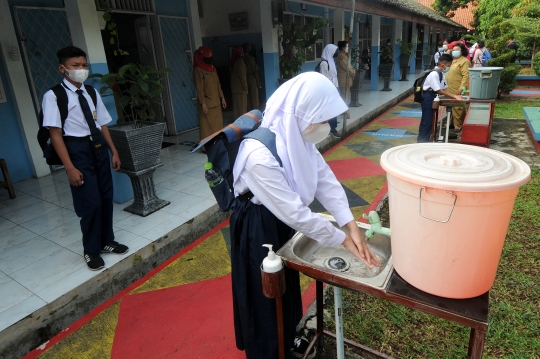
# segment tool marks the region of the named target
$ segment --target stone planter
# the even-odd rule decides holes
[[[423,55],[423,59],[424,69],[425,70],[431,69],[433,66],[433,55]]]
[[[409,64],[411,55],[409,54],[401,54],[399,59],[400,61],[401,75],[401,79],[398,81],[408,81],[407,76],[407,75],[409,68]]]
[[[128,123],[109,127],[109,131],[113,142],[118,152],[121,163],[121,167],[119,172],[125,173],[129,176],[132,183],[134,195],[134,202],[123,210],[145,217],[171,203],[160,199],[155,195],[155,188],[153,180],[153,174],[158,167],[162,166],[159,160],[163,135],[166,123],[139,121],[139,128],[134,128]]]
[[[384,81],[384,86],[382,90],[380,91],[389,91],[393,90],[389,87],[389,83],[392,72],[394,65],[393,63],[384,63],[379,65],[379,70],[380,74]]]
[[[366,74],[366,70],[362,69],[360,69],[356,72],[351,89],[351,100],[349,104],[349,107],[357,107],[361,106],[361,105],[358,100],[359,100],[359,95],[363,80]]]

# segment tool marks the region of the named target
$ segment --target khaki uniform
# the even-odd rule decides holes
[[[446,81],[448,85],[447,91],[448,91],[452,94],[456,94],[461,93],[461,87],[469,88],[469,70],[470,62],[466,57],[462,56],[453,60],[450,70],[446,75]],[[465,117],[466,107],[452,107],[452,117],[455,129],[461,129]]]
[[[248,87],[247,102],[247,110],[258,109],[259,107],[259,94],[258,90],[260,85],[258,75],[258,68],[254,57],[253,57],[248,54],[244,54],[243,58],[246,66],[247,83]]]
[[[233,105],[233,114],[235,120],[242,115],[247,112],[247,99],[248,87],[246,73],[246,66],[244,61],[241,57],[235,62],[233,70],[231,74],[231,85]]]
[[[193,77],[197,93],[197,106],[200,129],[200,139],[203,139],[223,128],[223,120],[221,106],[221,99],[223,98],[223,94],[217,73],[215,72],[208,72],[196,66],[193,71]],[[205,103],[208,109],[208,113],[204,114],[202,107]]]
[[[340,52],[336,59],[336,65],[338,82],[340,95],[347,105],[348,105],[350,97],[350,87],[352,86],[355,73],[354,69],[348,65],[348,57],[346,53]],[[349,81],[348,86],[346,86],[347,69],[349,69]],[[349,116],[349,111],[347,111],[347,119]]]

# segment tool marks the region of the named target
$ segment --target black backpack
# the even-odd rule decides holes
[[[49,129],[47,127],[43,127],[43,112],[41,110],[38,116],[39,126],[37,137],[38,142],[43,151],[43,157],[45,158],[48,165],[63,165],[51,142]],[[62,131],[66,119],[68,115],[68,99],[66,90],[62,84],[58,84],[50,88],[56,96],[58,109],[60,113],[62,127]],[[97,107],[97,97],[95,89],[89,85],[84,85],[87,92],[90,96],[93,102],[95,107]]]
[[[328,63],[328,61],[324,60],[323,60],[319,62],[316,66],[314,71],[317,72],[321,73],[321,64],[323,61]]]
[[[266,146],[282,167],[282,162],[277,152],[275,134],[267,128],[259,127],[261,123],[262,113],[258,110],[253,110],[241,116],[232,123],[221,130],[203,139],[192,147],[191,151],[192,153],[204,146],[208,157],[208,161],[212,163],[214,167],[218,168],[225,180],[215,187],[210,187],[213,193],[219,206],[221,211],[225,212],[233,208],[235,200],[233,182],[233,169],[241,142],[245,139],[250,138],[258,140]],[[253,193],[249,191],[237,197],[243,202],[253,198]]]
[[[426,70],[422,72],[418,78],[415,81],[413,86],[414,98],[413,102],[416,102],[421,103],[422,100],[424,95],[423,85],[428,75],[433,71],[437,71],[439,75],[439,81],[442,81],[443,77],[443,72],[438,69],[429,69],[431,70]]]

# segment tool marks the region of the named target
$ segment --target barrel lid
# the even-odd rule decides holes
[[[479,71],[483,72],[496,71],[500,71],[504,69],[503,67],[473,67],[468,69],[470,70],[468,71]]]
[[[530,167],[523,161],[511,155],[491,149],[461,144],[439,143],[424,143],[399,146],[386,150],[381,157],[381,165],[387,173],[408,182],[427,187],[466,192],[489,192],[505,190],[517,187],[527,182],[530,178]]]

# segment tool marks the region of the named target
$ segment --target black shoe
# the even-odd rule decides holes
[[[127,253],[129,249],[128,247],[115,241],[114,241],[105,245],[105,247],[100,251],[103,253],[109,253],[121,255]]]
[[[330,134],[335,138],[341,138],[341,137],[335,129],[334,131],[330,131]]]
[[[99,270],[103,268],[104,268],[104,262],[100,255],[98,254],[90,254],[85,252],[84,254],[84,258],[89,269],[95,271]]]
[[[295,337],[293,344],[293,346],[290,351],[293,358],[301,358],[304,354],[310,343],[308,340],[303,337]],[[314,345],[306,357],[308,359],[312,359],[315,357],[316,353],[316,348]]]

